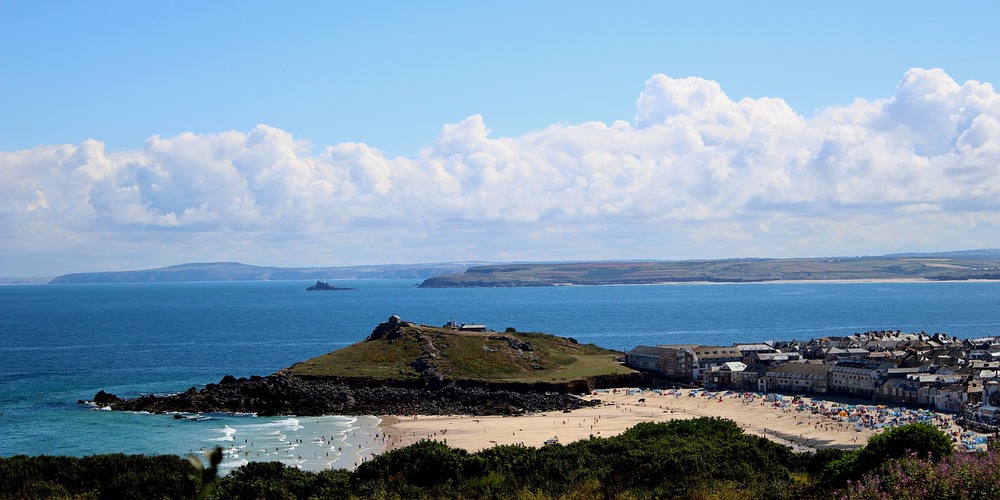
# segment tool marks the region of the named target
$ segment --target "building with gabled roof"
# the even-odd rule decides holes
[[[736,348],[732,346],[725,347],[721,346],[715,346],[699,345],[692,349],[695,365],[692,375],[695,380],[700,379],[703,372],[714,366],[718,366],[728,362],[741,362],[743,358],[743,354]]]
[[[889,368],[894,368],[895,364],[869,360],[841,360],[831,365],[829,380],[829,392],[843,394],[855,397],[871,398],[876,396],[881,382]]]
[[[828,379],[831,366],[825,364],[804,362],[794,363],[790,362],[771,368],[764,377],[766,391],[794,393],[807,393],[826,394],[828,390]]]
[[[696,365],[691,347],[686,346],[638,346],[626,355],[627,366],[637,369],[652,372],[668,379],[690,381],[694,379],[694,372]]]
[[[664,366],[664,358],[669,350],[661,347],[641,346],[637,346],[626,354],[626,364],[631,368],[638,370],[662,374]]]
[[[803,358],[798,352],[754,352],[743,358],[743,362],[747,364],[755,364],[774,365],[782,363],[799,361]]]
[[[746,369],[748,366],[741,362],[726,362],[719,365],[710,367],[704,371],[702,381],[705,388],[712,388],[733,387],[733,377],[734,373],[740,372]]]

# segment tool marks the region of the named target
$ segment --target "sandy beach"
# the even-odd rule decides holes
[[[853,405],[810,398],[774,397],[767,398],[753,393],[720,392],[716,393],[695,390],[661,391],[630,389],[616,389],[594,393],[584,398],[601,400],[601,405],[565,412],[537,414],[513,417],[481,416],[384,416],[381,425],[388,437],[387,450],[412,444],[422,439],[431,439],[473,452],[497,445],[516,444],[538,447],[553,438],[564,444],[593,436],[608,437],[616,435],[640,422],[658,422],[701,417],[719,417],[733,420],[748,433],[762,436],[800,451],[833,447],[850,449],[864,445],[870,436],[890,426],[919,420],[932,423],[956,438],[957,447],[964,449],[961,432],[951,415],[929,411],[870,405]],[[968,434],[963,437],[973,447],[983,447],[980,436]]]

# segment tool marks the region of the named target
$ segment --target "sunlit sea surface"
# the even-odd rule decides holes
[[[263,282],[95,285],[41,285],[0,287],[0,456],[54,454],[79,456],[99,453],[188,454],[221,445],[227,450],[226,468],[236,467],[248,460],[277,460],[307,469],[351,467],[377,450],[378,419],[371,417],[257,417],[242,415],[153,415],[102,411],[76,403],[104,390],[122,396],[177,392],[219,381],[224,375],[267,375],[291,364],[363,340],[377,324],[394,314],[418,323],[441,325],[447,322],[482,323],[495,330],[542,331],[623,351],[639,344],[692,343],[729,345],[734,342],[805,339],[883,329],[948,333],[963,338],[1000,335],[1000,282],[921,283],[794,283],[461,289],[418,289],[414,280],[357,280],[336,283],[357,290],[338,292],[304,292],[310,282]]]

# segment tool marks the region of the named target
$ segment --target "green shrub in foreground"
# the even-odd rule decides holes
[[[84,496],[94,496],[102,498],[126,498],[145,499],[168,498],[192,498],[200,488],[200,479],[189,461],[174,455],[145,456],[141,455],[108,454],[77,458],[57,456],[18,456],[0,459],[0,498],[42,498]]]
[[[107,455],[78,458],[44,456],[0,458],[0,498],[192,498],[199,492],[212,498],[487,498],[507,499],[592,498],[827,498],[838,489],[850,498],[861,498],[873,491],[896,488],[901,498],[915,495],[910,479],[928,477],[936,480],[935,492],[943,497],[998,498],[986,494],[997,491],[997,459],[990,455],[987,462],[964,462],[968,456],[953,457],[950,439],[934,427],[918,424],[894,429],[872,438],[864,448],[851,452],[829,450],[802,454],[760,437],[747,435],[733,422],[712,417],[660,423],[640,423],[620,435],[608,438],[594,437],[573,443],[540,447],[500,446],[473,453],[428,440],[375,457],[352,472],[342,470],[307,472],[276,462],[251,462],[218,479],[180,457]],[[877,475],[887,461],[894,465]],[[864,477],[860,483],[846,481]]]
[[[924,423],[915,423],[891,429],[871,437],[866,445],[858,450],[844,454],[842,457],[828,464],[822,473],[822,479],[825,484],[838,487],[843,485],[849,480],[856,480],[868,473],[876,470],[890,460],[910,456],[936,461],[952,455],[954,448],[950,438],[938,428]]]

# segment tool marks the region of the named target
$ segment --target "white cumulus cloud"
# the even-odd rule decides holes
[[[270,264],[340,263],[474,259],[566,259],[821,255],[1000,246],[1000,96],[988,82],[957,83],[942,70],[914,68],[905,74],[893,94],[881,99],[828,108],[811,117],[800,116],[780,98],[730,100],[717,81],[652,75],[637,98],[634,120],[553,126],[517,137],[493,137],[481,115],[443,126],[437,141],[412,157],[387,157],[370,144],[345,142],[318,149],[280,129],[261,124],[251,130],[151,138],[140,149],[109,153],[98,140],[0,153],[0,231],[8,263],[43,248],[54,256],[71,251],[82,269],[105,264],[118,247],[137,267],[183,261],[233,258]],[[0,273],[18,274],[14,263]],[[158,248],[168,254],[153,262]]]

